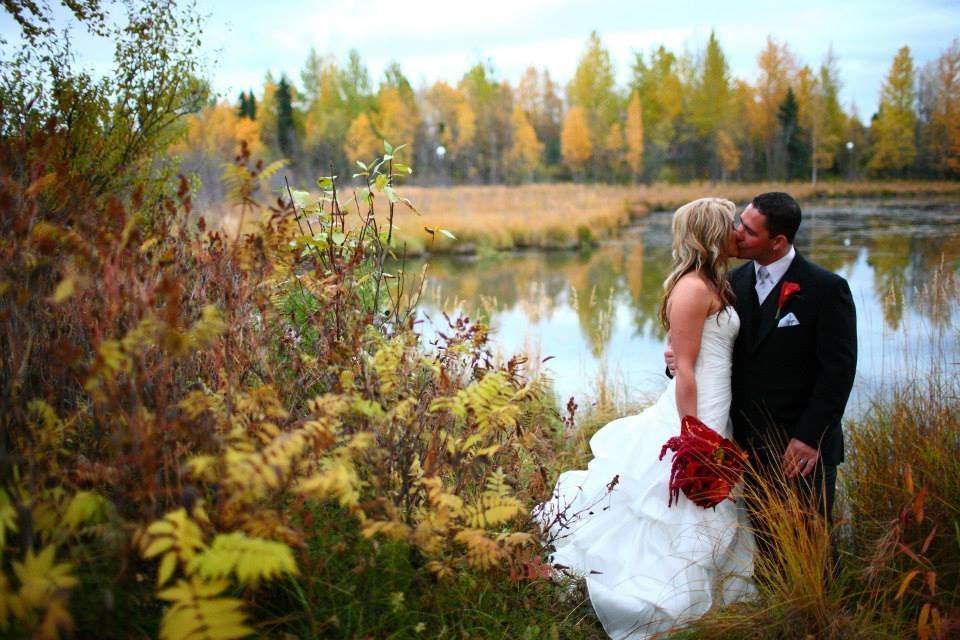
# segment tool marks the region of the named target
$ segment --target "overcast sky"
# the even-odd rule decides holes
[[[864,120],[875,110],[882,81],[898,48],[908,45],[918,66],[937,58],[960,33],[960,3],[956,0],[843,0],[784,3],[689,0],[648,1],[640,0],[489,0],[470,2],[422,0],[281,0],[249,3],[236,0],[197,0],[198,10],[208,17],[203,44],[215,90],[233,99],[240,90],[260,87],[265,72],[284,73],[297,81],[309,48],[344,59],[351,48],[357,49],[376,83],[389,61],[397,60],[416,88],[442,78],[454,84],[472,64],[489,60],[497,77],[515,83],[529,65],[548,69],[556,80],[565,83],[571,76],[590,32],[596,30],[612,56],[620,87],[628,81],[634,53],[662,44],[676,52],[698,52],[715,29],[734,76],[752,80],[756,73],[756,57],[768,35],[788,43],[801,62],[817,67],[832,43],[843,84],[841,96],[847,109],[854,100]],[[97,70],[109,69],[110,43],[95,43],[77,28],[74,43],[82,63]],[[0,13],[0,35],[11,42],[19,31],[6,12]]]

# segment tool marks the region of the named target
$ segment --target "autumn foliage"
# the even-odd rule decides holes
[[[424,574],[442,582],[466,571],[521,576],[539,559],[539,546],[523,522],[543,481],[537,461],[547,445],[544,429],[550,422],[541,384],[525,375],[523,359],[495,362],[485,327],[454,318],[429,352],[411,327],[419,280],[388,269],[394,206],[413,206],[396,192],[396,180],[407,173],[390,148],[363,174],[368,183],[349,212],[332,179],[323,179],[319,198],[292,189],[268,206],[259,202],[263,183],[283,165],[252,162],[246,144],[227,175],[230,195],[254,229],[234,238],[192,220],[192,200],[185,178],[174,196],[151,205],[139,194],[84,197],[83,177],[58,161],[64,134],[52,123],[38,132],[6,139],[2,148],[3,264],[0,292],[4,403],[0,500],[0,629],[43,637],[92,632],[127,634],[136,624],[151,628],[151,611],[162,612],[156,626],[160,637],[243,637],[270,623],[255,603],[276,584],[296,578],[326,516],[352,523],[359,538],[407,545]],[[345,216],[359,217],[360,225],[345,226]],[[108,630],[96,621],[105,616],[114,621]],[[88,594],[109,593],[108,605]]]

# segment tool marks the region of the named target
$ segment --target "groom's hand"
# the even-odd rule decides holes
[[[664,360],[668,373],[671,378],[676,374],[676,357],[669,339],[669,333],[668,336],[668,341],[666,349],[664,353]]]
[[[794,437],[789,442],[783,457],[784,472],[787,478],[793,478],[799,476],[806,477],[813,469],[819,457],[819,451]]]

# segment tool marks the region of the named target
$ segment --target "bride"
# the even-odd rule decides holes
[[[732,350],[741,323],[733,307],[733,293],[726,278],[727,260],[735,254],[734,204],[726,199],[702,198],[680,207],[673,216],[673,269],[666,281],[660,317],[676,356],[676,374],[656,403],[641,413],[609,422],[589,441],[594,458],[585,470],[566,471],[558,480],[551,500],[537,508],[536,514],[554,551],[551,562],[560,570],[584,577],[593,608],[610,637],[639,639],[683,625],[705,614],[713,605],[734,602],[752,594],[753,542],[742,505],[728,500],[711,509],[700,508],[681,494],[678,504],[667,507],[671,454],[658,461],[661,445],[680,432],[680,416],[693,415],[725,437],[731,437],[730,419]]]

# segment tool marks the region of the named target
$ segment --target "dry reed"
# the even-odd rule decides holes
[[[570,249],[588,246],[615,235],[632,220],[658,210],[670,210],[694,199],[710,195],[726,197],[740,204],[765,191],[789,191],[801,202],[823,197],[875,197],[879,196],[954,195],[960,193],[960,182],[872,181],[866,182],[777,183],[693,183],[678,185],[663,183],[636,186],[590,185],[564,183],[512,186],[398,187],[401,194],[416,203],[421,216],[401,206],[397,210],[397,251],[413,255],[425,253],[474,253],[485,250]],[[239,217],[224,205],[206,211],[207,222],[235,231]],[[455,240],[440,233],[440,229],[451,231]],[[348,195],[344,207],[355,210]],[[354,214],[352,223],[359,227],[360,219]]]

